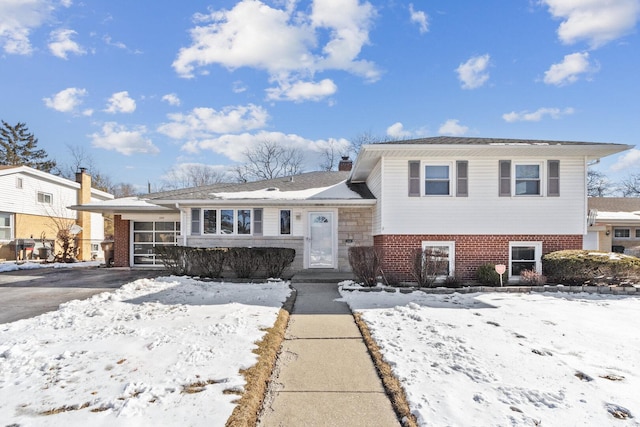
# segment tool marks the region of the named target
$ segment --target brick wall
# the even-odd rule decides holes
[[[130,224],[129,220],[123,220],[121,215],[114,215],[114,267],[129,267],[130,251]]]
[[[474,280],[476,271],[479,266],[487,262],[508,265],[509,261],[509,242],[519,241],[536,242],[542,242],[542,254],[568,249],[582,249],[582,235],[379,235],[374,237],[374,245],[383,249],[384,253],[383,270],[387,273],[396,274],[402,280],[411,280],[412,255],[416,249],[421,249],[423,241],[455,241],[455,270],[462,280]]]

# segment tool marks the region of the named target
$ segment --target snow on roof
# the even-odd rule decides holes
[[[310,199],[314,200],[321,199],[360,199],[361,197],[355,192],[348,188],[345,180],[332,186],[304,189],[306,190],[282,191],[276,187],[269,187],[258,190],[248,191],[210,193],[211,196],[217,199],[232,200],[244,200],[248,199],[263,200],[306,200]]]
[[[615,212],[597,211],[597,221],[615,220],[634,221],[640,221],[640,211],[632,212]]]

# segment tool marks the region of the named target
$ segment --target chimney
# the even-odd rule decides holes
[[[77,235],[79,248],[78,259],[86,261],[91,260],[91,212],[79,211],[77,213],[77,223],[83,230]],[[77,195],[77,204],[80,205],[92,202],[91,201],[91,176],[86,173],[86,168],[81,167],[76,174],[76,182],[80,184],[80,188]]]
[[[351,171],[353,162],[349,159],[349,156],[342,156],[342,158],[340,162],[339,161],[338,170],[341,171]]]

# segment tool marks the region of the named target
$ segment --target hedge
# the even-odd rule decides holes
[[[595,284],[606,283],[615,284],[625,282],[637,282],[640,277],[640,258],[623,254],[588,250],[564,250],[550,253],[542,257],[543,272],[551,282],[570,285]]]

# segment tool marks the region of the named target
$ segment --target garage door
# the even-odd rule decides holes
[[[132,265],[138,266],[162,265],[162,262],[156,258],[154,246],[164,246],[169,245],[174,247],[177,243],[177,237],[180,232],[180,222],[152,221],[136,221],[132,223],[133,256]]]

